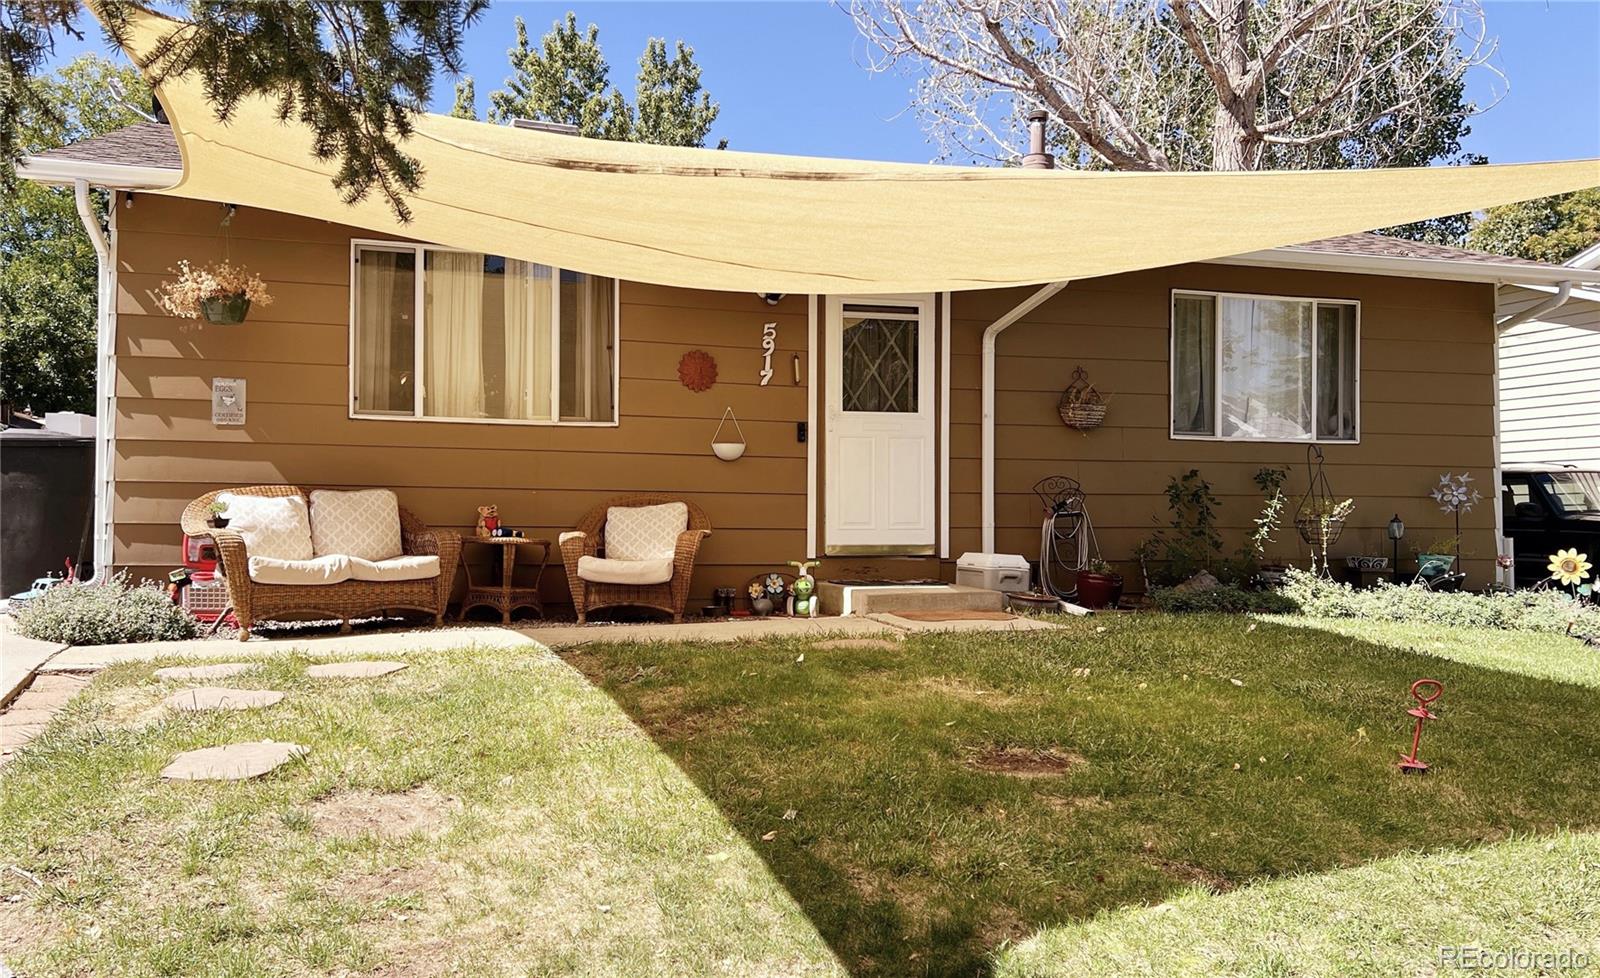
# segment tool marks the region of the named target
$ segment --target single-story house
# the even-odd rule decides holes
[[[158,577],[180,561],[178,516],[189,500],[217,487],[267,483],[390,488],[427,523],[469,531],[485,503],[530,536],[554,537],[594,504],[627,491],[673,491],[699,502],[715,526],[694,573],[694,601],[800,558],[820,558],[823,578],[948,579],[967,550],[1038,555],[1043,510],[1031,487],[1053,474],[1081,482],[1101,552],[1137,586],[1136,545],[1168,519],[1167,483],[1193,468],[1214,488],[1227,548],[1239,549],[1263,503],[1252,477],[1264,466],[1288,467],[1291,508],[1308,486],[1307,446],[1323,450],[1330,490],[1356,507],[1334,554],[1389,553],[1386,525],[1399,514],[1408,551],[1454,532],[1428,492],[1445,472],[1471,472],[1489,501],[1463,517],[1465,572],[1480,587],[1497,576],[1496,291],[1510,284],[1553,287],[1574,277],[1573,269],[1359,233],[1242,254],[1047,285],[892,294],[723,292],[591,275],[549,254],[542,263],[464,250],[280,211],[161,195],[183,172],[184,160],[167,124],[140,124],[30,158],[24,175],[52,183],[113,188],[103,318],[99,557],[136,575]],[[163,314],[153,295],[178,263],[226,260],[262,275],[276,300],[236,327],[198,325]],[[1079,368],[1109,404],[1103,425],[1085,431],[1064,426],[1057,403]],[[240,417],[215,420],[213,395],[221,378],[242,401]],[[714,384],[683,382],[691,350],[715,361]],[[1291,525],[1279,533],[1273,555],[1303,561],[1307,551]],[[711,452],[713,436],[748,442],[742,458],[726,462]],[[567,600],[561,574],[546,575],[547,599]]]
[[[1573,288],[1563,297],[1556,286],[1505,285],[1498,291],[1499,315],[1504,322],[1521,315],[1520,321],[1501,332],[1499,344],[1500,460],[1506,463],[1567,466],[1600,471],[1600,290]],[[1565,264],[1588,272],[1600,267],[1599,241]]]

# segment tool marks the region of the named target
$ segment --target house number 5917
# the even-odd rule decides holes
[[[767,386],[773,377],[772,357],[775,350],[777,326],[775,322],[764,323],[761,343],[763,364],[760,374],[760,386]]]

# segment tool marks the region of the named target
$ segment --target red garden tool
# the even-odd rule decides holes
[[[1443,685],[1439,681],[1430,679],[1419,679],[1410,686],[1410,695],[1417,701],[1418,706],[1407,711],[1415,720],[1412,750],[1409,755],[1401,754],[1398,766],[1403,773],[1426,773],[1429,769],[1429,765],[1419,759],[1418,755],[1423,727],[1425,721],[1439,718],[1427,708],[1442,695]]]

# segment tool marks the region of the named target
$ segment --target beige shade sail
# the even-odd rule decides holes
[[[961,290],[1062,281],[1224,257],[1600,185],[1600,160],[1495,166],[1244,173],[1094,173],[861,162],[608,142],[431,115],[421,116],[404,148],[424,165],[423,186],[409,201],[414,220],[400,224],[379,193],[347,206],[330,184],[335,165],[314,159],[309,129],[277,120],[272,103],[259,97],[240,104],[227,124],[217,120],[196,78],[169,78],[158,91],[184,158],[184,178],[164,194],[275,210],[445,245],[642,282],[720,290],[795,293],[881,293]],[[129,43],[136,60],[178,22],[140,14],[132,22]]]

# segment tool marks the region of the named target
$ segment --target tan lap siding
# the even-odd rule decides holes
[[[1384,527],[1397,512],[1408,526],[1402,552],[1451,534],[1450,519],[1425,495],[1444,471],[1471,471],[1485,500],[1463,520],[1467,571],[1476,587],[1491,581],[1495,553],[1493,463],[1493,289],[1486,285],[1205,265],[1192,265],[1092,280],[1072,285],[1000,336],[997,366],[997,548],[1036,557],[1041,508],[1030,487],[1045,475],[1066,474],[1082,481],[1103,553],[1126,573],[1137,575],[1131,557],[1136,545],[1169,517],[1163,490],[1173,476],[1197,467],[1220,500],[1219,518],[1229,551],[1238,549],[1261,504],[1251,476],[1264,465],[1290,466],[1291,504],[1306,490],[1305,445],[1175,440],[1168,433],[1169,296],[1172,289],[1235,291],[1299,297],[1356,299],[1361,302],[1361,444],[1326,446],[1327,474],[1335,495],[1355,498],[1355,516],[1333,553],[1390,553]],[[1032,291],[1020,289],[955,295],[952,376],[951,553],[980,549],[980,340],[983,329]],[[1105,426],[1088,432],[1068,430],[1056,414],[1057,400],[1078,364],[1110,402]],[[1281,555],[1304,562],[1307,550],[1291,527],[1278,537]]]
[[[276,300],[238,327],[211,327],[165,316],[151,297],[179,259],[205,263],[223,258],[220,206],[141,195],[119,214],[118,393],[115,562],[139,575],[161,577],[179,561],[177,519],[184,504],[206,490],[229,485],[281,482],[336,487],[387,486],[428,523],[470,532],[479,504],[496,503],[506,521],[533,536],[555,537],[588,508],[619,492],[679,491],[705,508],[717,530],[703,548],[692,591],[696,600],[802,554],[805,542],[805,446],[796,440],[795,422],[806,419],[806,388],[793,382],[791,355],[806,356],[805,297],[790,297],[771,307],[754,295],[677,290],[624,282],[621,293],[620,426],[592,427],[359,420],[348,418],[349,241],[366,231],[242,208],[231,222],[226,254],[265,277]],[[236,376],[247,380],[247,425],[217,428],[210,421],[211,378]],[[716,358],[720,373],[715,387],[697,394],[681,386],[676,371],[682,353],[698,347]],[[708,449],[718,420],[732,405],[750,445],[742,460],[722,463]],[[779,323],[772,383],[758,386],[762,324]],[[544,581],[549,599],[567,601],[564,576],[553,568]]]

